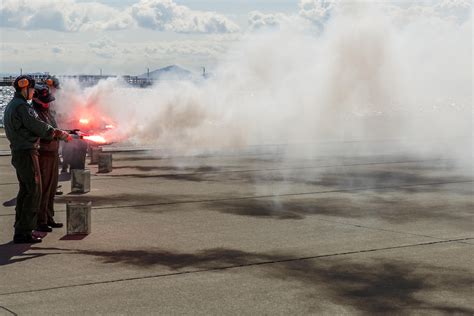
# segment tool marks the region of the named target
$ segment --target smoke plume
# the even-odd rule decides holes
[[[389,151],[419,155],[442,156],[451,155],[456,159],[469,161],[472,156],[472,8],[464,8],[462,19],[436,13],[432,7],[414,7],[404,8],[367,4],[335,5],[315,25],[306,17],[292,17],[290,25],[281,25],[277,28],[261,28],[248,34],[231,48],[209,79],[196,81],[162,81],[147,89],[129,87],[119,79],[110,79],[84,90],[72,82],[66,83],[58,99],[61,113],[80,107],[94,107],[115,122],[120,131],[109,135],[141,145],[164,147],[191,154],[208,150],[237,149],[252,145],[285,144],[305,144],[298,150],[288,149],[288,156],[317,156],[321,143],[333,142],[338,145],[336,151],[345,155],[357,153],[361,148],[365,151],[378,152],[382,141],[390,141]],[[359,140],[362,147],[347,144]]]

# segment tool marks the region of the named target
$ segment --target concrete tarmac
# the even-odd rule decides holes
[[[97,175],[97,166],[87,165],[92,174],[92,192],[81,195],[70,195],[70,177],[63,173],[60,178],[65,195],[57,197],[55,220],[65,222],[65,203],[69,201],[92,201],[92,233],[82,238],[67,236],[65,228],[55,230],[45,236],[42,243],[33,245],[16,245],[12,243],[15,197],[19,187],[9,156],[0,156],[0,279],[0,315],[359,315],[474,315],[473,290],[473,185],[472,168],[469,173],[449,159],[412,157],[388,151],[376,153],[339,156],[327,147],[316,158],[290,158],[276,147],[196,156],[168,156],[144,151],[113,152],[113,173]],[[8,150],[3,139],[0,150]]]

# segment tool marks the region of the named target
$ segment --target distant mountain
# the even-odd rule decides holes
[[[192,79],[193,73],[179,66],[175,65],[171,65],[166,67],[155,70],[149,72],[149,78],[155,80],[175,80]],[[144,79],[148,78],[148,74],[146,73],[137,76]]]

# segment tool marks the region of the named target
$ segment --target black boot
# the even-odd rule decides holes
[[[59,228],[63,227],[63,223],[57,222],[56,223],[53,219],[53,221],[48,221],[48,224],[47,225],[53,228]]]
[[[15,234],[13,238],[13,242],[16,244],[29,243],[41,243],[42,241],[43,240],[39,237],[37,236],[33,236],[31,233],[27,234]]]
[[[62,189],[62,185],[58,185],[56,189],[56,191],[55,195],[62,195],[63,193],[61,187]]]
[[[52,232],[52,227],[46,224],[40,224],[40,226],[39,224],[35,230],[41,232]]]

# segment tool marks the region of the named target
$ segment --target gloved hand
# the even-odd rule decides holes
[[[62,130],[56,129],[55,129],[53,133],[53,137],[57,139],[62,140],[68,142],[72,140],[72,136],[67,132]]]

